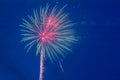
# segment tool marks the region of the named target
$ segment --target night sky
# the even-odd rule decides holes
[[[43,80],[120,80],[120,1],[118,0],[0,0],[0,54],[0,80],[38,80],[39,78],[39,56],[36,56],[35,52],[36,48],[32,48],[29,53],[26,53],[26,49],[24,49],[25,44],[20,42],[20,41],[22,37],[20,34],[20,29],[21,29],[19,25],[22,23],[22,18],[26,18],[27,14],[32,14],[34,8],[35,9],[39,9],[41,5],[46,5],[46,3],[50,4],[52,6],[57,5],[58,7],[62,7],[67,4],[67,6],[64,11],[65,13],[69,13],[69,19],[78,24],[72,27],[74,27],[76,34],[79,38],[78,44],[74,45],[72,51],[73,52],[67,52],[70,54],[66,56],[66,57],[63,62],[63,67],[65,72],[62,72],[58,64],[53,64],[48,60],[46,60],[44,65],[45,67],[44,72],[44,76]]]

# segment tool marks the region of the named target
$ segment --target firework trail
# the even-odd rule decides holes
[[[75,24],[71,22],[73,21],[68,20],[68,14],[65,14],[63,11],[63,10],[65,7],[65,6],[58,10],[56,7],[56,6],[52,8],[48,5],[44,6],[46,7],[40,7],[40,9],[39,11],[35,10],[33,12],[33,16],[28,15],[28,19],[23,19],[23,23],[20,26],[22,27],[21,32],[22,30],[22,34],[21,35],[23,36],[22,41],[25,42],[27,41],[29,43],[24,47],[27,48],[27,53],[31,48],[32,46],[36,45],[36,54],[37,56],[40,52],[40,71],[39,80],[43,80],[43,79],[44,61],[46,57],[50,57],[49,58],[53,63],[57,61],[58,61],[62,70],[63,70],[61,63],[62,59],[64,58],[67,53],[65,52],[66,50],[71,51],[71,49],[70,48],[72,43],[76,42],[76,38],[74,37],[74,33],[72,28],[71,27]]]
[[[44,65],[42,64],[44,64],[43,51],[41,50],[40,63],[40,73],[39,80],[42,80],[43,78],[43,71]]]

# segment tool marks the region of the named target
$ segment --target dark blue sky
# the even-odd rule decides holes
[[[22,21],[21,19],[26,17],[26,15],[31,14],[33,9],[38,9],[42,5],[40,4],[45,5],[47,3],[51,4],[53,6],[57,4],[59,8],[60,7],[64,6],[65,4],[69,4],[68,5],[65,10],[65,12],[70,14],[70,19],[77,23],[76,27],[75,25],[75,30],[78,36],[80,36],[79,44],[74,46],[72,54],[69,51],[70,54],[66,56],[65,61],[64,59],[63,65],[65,72],[63,73],[60,69],[58,65],[59,64],[51,64],[47,59],[45,62],[44,80],[120,80],[120,7],[119,3],[120,4],[119,0],[1,0],[0,3],[0,32],[1,36],[0,41],[0,80],[38,80],[39,76],[39,56],[36,57],[34,48],[27,54],[26,55],[26,50],[24,48],[25,44],[20,42],[21,38],[20,34],[20,30],[19,23],[20,25]]]

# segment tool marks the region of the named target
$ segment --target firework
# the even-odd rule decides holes
[[[59,62],[61,69],[63,69],[61,65],[61,62],[63,58],[64,58],[67,53],[65,52],[66,50],[71,51],[71,49],[70,48],[72,43],[76,42],[76,38],[74,37],[74,33],[72,28],[71,27],[75,24],[71,22],[73,21],[68,20],[68,14],[65,14],[63,11],[63,10],[65,7],[65,6],[58,10],[56,7],[56,6],[51,8],[49,5],[44,6],[46,7],[40,7],[40,10],[34,10],[33,12],[33,16],[28,15],[28,19],[23,19],[23,23],[20,26],[22,27],[21,32],[22,30],[22,34],[21,35],[23,36],[22,41],[25,42],[26,42],[27,40],[28,44],[26,44],[25,49],[26,47],[28,52],[30,50],[32,46],[36,45],[36,54],[37,56],[40,52],[40,73],[39,80],[42,80],[43,78],[44,58],[45,59],[46,57],[50,57],[49,58],[53,63],[57,61]]]

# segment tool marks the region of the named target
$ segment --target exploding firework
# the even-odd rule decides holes
[[[53,63],[57,61],[60,63],[63,58],[64,58],[67,53],[65,52],[66,50],[70,51],[71,43],[72,45],[75,41],[76,43],[76,38],[74,37],[74,33],[72,28],[71,27],[75,24],[71,22],[73,21],[68,20],[68,14],[65,14],[63,11],[63,10],[65,7],[65,6],[58,10],[56,7],[56,6],[52,8],[48,5],[44,7],[40,7],[40,10],[34,10],[33,12],[33,16],[29,16],[28,14],[28,19],[23,19],[23,23],[20,26],[22,27],[21,32],[22,30],[22,34],[21,35],[23,36],[22,40],[23,42],[27,41],[28,43],[27,45],[26,43],[25,49],[26,47],[28,52],[30,50],[32,46],[36,45],[36,54],[37,56],[40,52],[40,71],[39,80],[43,80],[43,76],[44,60],[46,57],[50,57],[49,58]],[[60,65],[61,67],[61,64]]]

